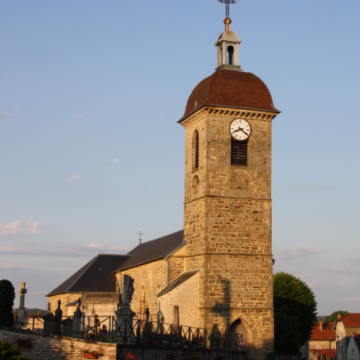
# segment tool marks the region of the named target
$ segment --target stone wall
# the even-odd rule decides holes
[[[173,324],[173,309],[176,304],[179,308],[179,323],[184,326],[199,327],[198,317],[199,319],[199,301],[198,297],[199,293],[199,272],[171,291],[159,298],[161,302],[161,308],[165,319],[164,322],[169,324]]]
[[[0,340],[5,340],[16,343],[18,338],[24,337],[33,339],[33,346],[29,349],[23,349],[23,353],[27,356],[36,360],[82,360],[84,357],[80,349],[86,346],[92,350],[96,350],[101,349],[104,355],[98,358],[104,360],[116,360],[116,344],[102,343],[96,343],[72,338],[60,337],[53,337],[35,334],[20,330],[10,330],[0,326]]]
[[[58,300],[62,301],[61,302],[61,306],[60,306],[64,317],[65,316],[73,316],[73,312],[69,311],[68,307],[65,305],[78,300],[76,299],[81,298],[82,293],[64,293],[66,294],[62,294],[49,297],[48,303],[50,312],[54,314],[56,309],[58,308]]]
[[[166,260],[160,260],[145,264],[132,269],[125,270],[120,273],[122,276],[125,274],[132,277],[134,280],[134,292],[131,304],[131,308],[136,314],[135,318],[140,318],[140,301],[142,292],[145,297],[145,308],[149,308],[151,321],[156,321],[156,315],[158,310],[157,301],[157,297],[158,293],[167,286],[167,267],[168,265]],[[117,281],[119,281],[119,273],[117,273]]]
[[[61,309],[63,313],[63,317],[72,316],[77,308],[77,304],[72,305],[68,306],[66,305],[75,302],[79,297],[81,300],[82,306],[81,310],[84,316],[94,316],[94,313],[100,317],[114,316],[114,314],[117,309],[117,305],[119,302],[119,295],[114,293],[98,293],[67,293],[53,296],[49,297],[49,303],[50,311],[54,314],[58,306],[58,300],[62,301],[61,302]]]
[[[136,360],[166,360],[167,356],[173,349],[169,348],[159,347],[147,348],[149,347],[123,346],[118,346],[118,353],[117,360],[124,360],[129,352],[136,356]],[[242,352],[225,351],[205,350],[179,349],[181,350],[177,350],[181,353],[180,359],[186,360],[187,359],[194,355],[198,356],[198,360],[213,360],[219,355],[224,356],[224,360],[247,360],[246,353]]]
[[[36,360],[80,360],[84,359],[83,353],[79,350],[86,346],[91,350],[96,350],[101,349],[103,355],[98,358],[101,360],[124,360],[129,353],[135,355],[137,360],[166,360],[168,354],[175,349],[168,346],[149,347],[147,346],[125,345],[104,343],[96,343],[72,338],[60,337],[53,337],[35,334],[20,330],[0,327],[0,340],[5,340],[16,343],[18,338],[23,337],[31,338],[34,346],[30,349],[23,349],[23,353],[27,356]],[[246,353],[237,351],[222,351],[199,349],[193,349],[183,348],[178,350],[182,355],[181,359],[185,359],[193,355],[197,355],[199,360],[213,360],[219,355],[223,355],[225,360],[247,360]]]
[[[179,276],[185,271],[186,255],[187,249],[186,251],[186,246],[183,246],[182,248],[177,251],[171,256],[170,256],[168,260],[169,262],[169,282],[170,282]]]

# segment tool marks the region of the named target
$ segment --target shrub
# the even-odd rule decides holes
[[[11,282],[7,280],[1,280],[0,283],[0,325],[4,326],[13,327],[14,325],[14,321],[13,308],[15,296],[15,291],[13,286]]]
[[[14,347],[14,345],[9,342],[5,341],[0,341],[0,359],[5,360],[35,360],[22,354],[21,350]]]

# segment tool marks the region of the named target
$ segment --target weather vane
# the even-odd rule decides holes
[[[234,4],[237,2],[234,0],[218,0],[219,2],[227,4],[226,5],[226,18],[229,18],[229,4]]]

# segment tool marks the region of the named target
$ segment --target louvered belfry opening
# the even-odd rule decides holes
[[[198,169],[199,165],[199,138],[198,131],[195,131],[195,135],[194,133],[195,139],[195,145],[194,143],[195,149],[195,159],[194,168],[197,169]]]
[[[238,141],[233,138],[231,140],[231,165],[238,165],[247,166],[248,144],[248,140],[244,141]]]

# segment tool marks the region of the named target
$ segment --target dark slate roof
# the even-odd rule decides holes
[[[203,106],[208,105],[248,109],[255,109],[269,111],[279,113],[279,111],[274,107],[271,95],[266,85],[262,80],[252,73],[227,70],[217,69],[212,75],[204,79],[196,86],[189,97],[184,115],[178,122],[182,121],[196,110]],[[195,110],[195,103],[197,106]]]
[[[198,272],[198,270],[194,270],[196,271],[190,271],[182,274],[171,282],[170,282],[168,286],[163,289],[157,296],[160,297],[173,290],[180,285],[186,281]]]
[[[118,267],[129,258],[129,256],[123,255],[117,255],[99,254],[64,282],[48,294],[47,296],[51,296],[69,292],[116,292],[116,284],[114,275],[111,273]]]
[[[118,267],[114,272],[120,271],[144,264],[164,258],[170,255],[175,251],[185,245],[185,243],[183,240],[183,230],[176,232],[151,241],[145,242],[139,245],[132,250],[128,253],[129,259]]]

